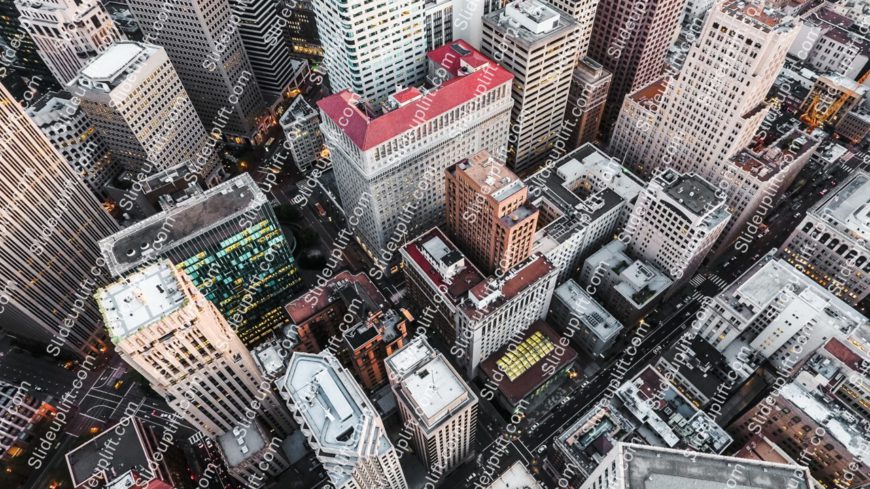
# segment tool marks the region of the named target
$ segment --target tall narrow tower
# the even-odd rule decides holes
[[[256,412],[276,433],[287,434],[292,429],[290,416],[268,382],[262,375],[250,353],[215,306],[202,295],[187,275],[165,260],[147,266],[100,290],[96,296],[108,330],[120,356],[147,379],[154,390],[165,398],[170,406],[194,426],[210,436],[220,435],[249,420],[249,412]]]
[[[567,14],[551,7],[541,0],[515,0],[501,10],[491,13],[483,18],[483,31],[482,52],[499,63],[515,76],[512,95],[514,102],[511,123],[511,132],[507,160],[509,167],[517,172],[530,169],[546,160],[561,132],[579,43],[579,27],[576,21]]]
[[[601,2],[597,10],[588,55],[600,63],[613,76],[602,125],[602,134],[608,139],[625,97],[628,93],[651,82],[660,76],[667,52],[682,15],[683,0],[607,0]]]
[[[13,0],[20,12],[20,23],[36,44],[40,55],[60,85],[66,85],[89,60],[114,42],[125,39],[124,35],[118,30],[99,0]]]
[[[104,283],[105,272],[101,269],[97,242],[117,230],[117,226],[69,164],[64,161],[5,88],[0,88],[0,227],[0,325],[9,332],[49,344],[47,352],[57,356],[62,350],[80,356],[96,350],[95,334],[99,328],[99,315],[91,297],[96,288]]]
[[[293,74],[289,47],[285,40],[281,22],[294,13],[283,12],[290,9],[284,7],[276,0],[229,0],[234,13],[240,18],[239,31],[246,52],[261,92],[267,103],[273,102],[280,97],[290,82]]]
[[[177,0],[169,3],[150,0],[127,0],[128,4],[144,34],[144,41],[162,46],[166,51],[200,118],[210,133],[215,129],[224,134],[242,138],[251,138],[256,130],[256,118],[264,107],[264,101],[239,32],[242,19],[231,11],[229,0]]]
[[[396,90],[397,86],[405,87],[417,85],[424,80],[426,65],[426,40],[424,12],[424,0],[395,0],[375,3],[362,0],[341,1],[337,0],[314,0],[318,30],[324,52],[324,62],[329,72],[330,84],[334,92],[348,90],[378,105]]]

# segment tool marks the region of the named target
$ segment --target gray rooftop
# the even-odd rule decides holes
[[[77,84],[83,87],[102,90],[107,92],[120,85],[123,81],[149,58],[164,48],[155,45],[132,41],[120,41],[115,43],[91,60],[70,83],[70,85]]]
[[[823,219],[828,218],[835,220],[842,227],[861,236],[866,241],[870,241],[870,174],[863,171],[858,171],[846,181],[841,184],[824,199],[814,206],[811,212]]]
[[[676,178],[669,180],[664,192],[694,214],[698,216],[703,216],[715,208],[721,206],[725,201],[724,196],[718,193],[717,189],[711,184],[697,175],[691,174],[680,175],[673,172]]]
[[[266,447],[266,440],[261,428],[256,421],[246,428],[236,427],[219,436],[217,440],[228,467],[232,468],[237,466],[247,459],[255,455]]]
[[[618,334],[623,328],[622,324],[584,290],[572,278],[555,289],[555,297],[571,309],[572,314],[593,334],[604,341]]]
[[[449,417],[450,413],[476,401],[476,397],[457,373],[447,362],[442,355],[432,348],[423,337],[418,337],[385,360],[386,367],[399,377],[398,383],[401,387],[400,393],[425,425],[431,428]]]
[[[630,460],[627,464],[627,472],[623,487],[655,489],[782,489],[786,487],[796,489],[812,489],[808,471],[803,467],[692,452],[688,454],[682,450],[674,450],[634,444],[621,444],[622,454],[632,454],[622,460]]]
[[[176,277],[172,264],[168,261],[162,261],[153,264],[99,290],[96,295],[96,299],[104,318],[105,325],[115,344],[178,309],[184,304],[186,298]]]
[[[230,180],[189,198],[172,208],[152,216],[100,241],[99,246],[109,269],[113,276],[121,276],[126,272],[165,254],[174,247],[203,235],[216,226],[235,220],[239,221],[246,212],[268,204],[268,198],[258,187],[249,174],[245,173]]]

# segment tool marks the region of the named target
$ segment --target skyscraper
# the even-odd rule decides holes
[[[30,35],[37,46],[40,55],[60,85],[67,85],[87,63],[92,58],[115,42],[126,38],[117,28],[99,0],[50,0],[44,1],[14,0],[21,14],[19,20],[22,26]]]
[[[283,435],[291,432],[291,419],[276,394],[271,391],[271,384],[263,378],[251,354],[215,306],[204,297],[187,275],[166,259],[145,267],[98,291],[96,297],[115,348],[123,360],[137,370],[177,413],[196,428],[211,436],[220,435],[249,420],[247,414],[252,411],[260,415],[270,428]]]
[[[454,0],[426,0],[424,7],[424,17],[426,37],[426,52],[431,51],[445,44],[454,40],[453,33],[454,28],[453,23],[453,16]]]
[[[26,102],[24,96],[36,86],[41,93],[61,88],[50,71],[38,54],[37,47],[34,41],[23,28],[20,22],[20,12],[12,1],[0,2],[0,47],[3,51],[0,57],[0,80],[15,99],[22,103]]]
[[[650,262],[676,282],[690,279],[724,230],[731,215],[727,209],[724,194],[710,183],[694,174],[679,174],[671,169],[656,176],[639,196],[625,227],[625,233],[629,240],[630,254]]]
[[[220,180],[223,169],[218,165],[219,151],[213,151],[215,141],[210,138],[198,117],[184,88],[163,48],[155,45],[126,41],[113,45],[91,61],[66,88],[81,100],[80,105],[112,151],[112,156],[140,180],[152,174],[188,160],[209,185]]]
[[[330,84],[334,92],[349,91],[377,105],[382,102],[399,87],[410,87],[421,83],[425,75],[426,36],[424,22],[424,0],[396,0],[380,2],[374,5],[364,0],[352,0],[348,2],[336,0],[313,0],[318,30],[324,52],[324,62],[329,72]]]
[[[381,418],[365,394],[347,370],[342,367],[334,356],[325,352],[319,355],[297,352],[292,355],[286,374],[278,383],[281,395],[286,401],[308,442],[312,446],[332,485],[337,489],[364,489],[368,488],[397,489],[408,489],[396,450],[388,437]]]
[[[299,172],[307,172],[320,155],[323,148],[323,137],[319,126],[320,120],[318,111],[310,105],[302,96],[298,96],[281,117],[279,122],[284,132],[291,156]]]
[[[284,42],[280,21],[282,17],[282,7],[277,0],[229,0],[232,11],[240,20],[238,27],[243,45],[260,90],[267,103],[271,103],[278,99],[291,81],[292,69],[289,46]]]
[[[353,229],[370,254],[380,253],[389,241],[405,242],[404,236],[412,236],[442,221],[444,213],[444,171],[448,166],[481,150],[488,149],[494,155],[503,154],[507,144],[511,101],[510,94],[513,77],[505,70],[473,49],[463,41],[454,41],[428,54],[430,79],[440,82],[434,89],[407,88],[390,96],[383,113],[374,112],[355,94],[344,91],[318,101],[321,112],[323,135],[330,150],[341,200],[347,213],[358,207],[363,212]]]
[[[612,74],[605,70],[601,64],[588,56],[579,59],[572,76],[572,81],[565,118],[573,128],[571,143],[575,146],[579,146],[597,139],[606,104],[612,78]]]
[[[120,277],[154,260],[167,258],[187,274],[204,295],[216,305],[244,343],[252,346],[285,322],[283,307],[289,297],[297,292],[302,282],[287,241],[275,216],[268,198],[257,186],[248,173],[242,175],[191,197],[157,214],[126,228],[99,243],[108,268],[114,277]]]
[[[482,52],[497,62],[514,75],[513,94],[514,104],[511,122],[511,137],[507,158],[508,165],[517,172],[533,168],[547,158],[561,131],[579,43],[579,26],[573,18],[539,0],[514,0],[503,9],[484,16]]]
[[[729,158],[738,151],[748,146],[770,109],[766,101],[767,94],[782,67],[789,48],[799,31],[796,20],[773,7],[764,9],[750,3],[730,0],[720,3],[708,14],[698,41],[690,50],[679,75],[664,78],[660,98],[647,108],[649,124],[618,122],[620,136],[614,135],[611,150],[616,157],[626,158],[626,164],[643,166],[648,175],[663,167],[669,167],[683,173],[693,172],[717,186]],[[659,78],[657,69],[652,79]]]
[[[440,480],[474,453],[476,434],[478,398],[442,354],[430,346],[423,336],[418,337],[385,360],[385,364],[404,425],[403,431],[412,436],[416,452],[422,459],[431,477]]]
[[[3,328],[11,333],[49,344],[47,352],[56,356],[62,351],[81,356],[96,349],[95,336],[99,327],[99,315],[91,298],[95,289],[104,283],[104,272],[100,268],[97,242],[117,230],[117,226],[68,163],[64,161],[5,88],[0,86],[0,181],[0,229],[4,230],[0,244],[0,296],[4,299],[0,311]]]
[[[602,129],[605,139],[609,139],[613,125],[616,121],[625,95],[637,88],[646,85],[660,76],[667,52],[682,14],[681,9],[684,0],[609,0],[600,2],[596,14],[588,55],[600,63],[613,77],[609,95],[606,102]]]
[[[485,150],[446,168],[446,208],[447,228],[454,239],[477,265],[489,274],[497,270],[505,271],[524,260],[530,255],[539,211],[527,203],[529,192],[525,184],[501,162],[496,160]]]
[[[596,14],[600,0],[547,0],[547,3],[569,14],[577,22],[579,29],[578,31],[579,43],[577,50],[577,60],[584,58],[587,54],[591,40]]]
[[[99,197],[105,196],[104,186],[118,176],[121,170],[120,166],[114,161],[105,142],[77,103],[73,101],[72,96],[65,92],[48,92],[28,110],[28,114],[59,153],[89,187],[93,193]]]
[[[182,0],[166,3],[149,0],[128,0],[128,4],[144,34],[144,41],[161,45],[166,52],[204,126],[211,133],[243,139],[252,137],[256,129],[256,118],[264,108],[264,102],[239,32],[240,18],[231,11],[229,0]]]

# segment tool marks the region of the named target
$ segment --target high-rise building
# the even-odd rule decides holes
[[[854,173],[809,210],[804,218],[781,247],[784,258],[798,269],[848,303],[857,304],[870,295],[870,207],[870,175],[863,170]]]
[[[631,443],[618,442],[579,489],[624,489],[642,487],[649,481],[660,481],[673,487],[714,487],[732,485],[756,489],[779,489],[787,487],[797,489],[813,489],[816,485],[808,469],[801,465],[794,464],[788,465],[712,454],[698,453]]]
[[[248,426],[237,426],[217,437],[216,441],[229,474],[244,485],[257,486],[259,482],[271,476],[277,476],[290,467],[290,463],[282,448],[283,441],[280,437],[270,436],[256,419]]]
[[[407,310],[386,309],[372,314],[365,320],[352,326],[343,336],[347,345],[346,350],[342,353],[348,357],[347,363],[351,365],[356,377],[364,388],[371,391],[386,383],[388,379],[385,363],[386,358],[401,348],[408,342],[408,323],[413,319]]]
[[[314,0],[313,5],[317,18],[317,25],[324,52],[324,62],[329,72],[329,82],[334,93],[347,90],[376,105],[386,100],[396,89],[415,86],[423,81],[425,74],[426,37],[424,11],[424,0],[402,0],[378,3],[374,6],[362,0],[343,2],[336,0]]]
[[[681,8],[685,0],[610,0],[600,2],[596,14],[588,55],[600,63],[613,76],[601,129],[605,140],[609,139],[613,125],[616,121],[625,96],[639,87],[644,86],[660,77],[667,53],[681,17]]]
[[[184,88],[163,48],[155,45],[126,41],[115,44],[93,59],[70,83],[67,88],[70,93],[79,98],[81,107],[111,150],[113,158],[141,179],[184,161],[194,162],[199,173],[210,185],[220,180],[222,168],[219,164],[219,153],[198,117]]]
[[[524,260],[530,255],[538,217],[538,210],[527,204],[528,192],[526,185],[501,162],[493,158],[488,151],[484,150],[447,168],[445,172],[446,182],[446,211],[447,229],[471,260],[489,274],[499,270],[504,272]]]
[[[580,270],[584,259],[612,238],[617,227],[625,222],[638,195],[643,191],[645,184],[618,162],[592,144],[585,144],[556,161],[551,168],[545,168],[524,180],[530,189],[531,201],[540,213],[532,251],[543,253],[558,270],[560,284]]]
[[[614,134],[611,152],[630,165],[644,166],[646,174],[653,175],[658,169],[671,168],[682,173],[693,172],[717,186],[730,157],[749,145],[770,110],[766,97],[783,65],[790,46],[798,32],[796,19],[773,7],[766,8],[736,0],[727,0],[718,4],[707,16],[698,40],[691,48],[678,75],[664,78],[660,100],[654,100],[646,109],[652,124],[619,122],[619,136]],[[647,86],[635,84],[634,88],[645,91]],[[650,82],[658,78],[661,71],[657,69]]]
[[[323,148],[323,137],[319,126],[320,118],[318,111],[312,107],[302,96],[297,96],[279,120],[289,145],[289,151],[294,163],[299,171],[304,172],[308,171],[320,155]]]
[[[869,324],[867,318],[787,263],[771,254],[763,257],[747,271],[715,297],[701,312],[706,319],[699,334],[726,356],[730,364],[741,366],[734,369],[743,379],[751,375],[757,366],[766,362],[786,374],[791,373],[798,364],[832,337],[844,338],[858,327]]]
[[[208,190],[194,195],[162,212],[137,223],[101,241],[100,246],[108,268],[113,277],[120,277],[154,260],[168,259],[187,274],[208,300],[215,304],[245,344],[253,345],[285,323],[284,302],[298,291],[302,282],[289,246],[267,197],[248,174],[243,174]]]
[[[137,370],[177,413],[193,426],[210,436],[220,435],[247,421],[251,411],[262,417],[271,430],[286,436],[291,430],[291,419],[277,395],[272,392],[270,383],[262,376],[251,354],[215,306],[205,298],[186,274],[165,260],[146,266],[99,290],[96,296],[115,349],[124,361]]]
[[[779,136],[776,130],[770,129],[773,142],[766,144],[763,140],[757,145],[743,149],[730,158],[729,165],[724,170],[723,181],[728,181],[729,185],[720,185],[721,190],[726,194],[728,208],[732,215],[718,241],[715,252],[719,254],[733,247],[744,254],[751,248],[753,240],[761,233],[761,223],[778,203],[782,196],[808,162],[821,141],[797,129],[793,129]]]
[[[393,392],[396,398],[404,425],[403,430],[412,437],[416,452],[422,459],[432,479],[440,480],[474,454],[476,435],[478,398],[442,354],[430,346],[423,335],[418,337],[389,357],[385,363]]]
[[[667,170],[655,176],[638,198],[626,225],[625,232],[629,239],[629,253],[651,263],[676,282],[690,279],[724,230],[731,215],[727,209],[725,194],[702,178],[694,174],[681,174],[672,170]]]
[[[97,242],[117,230],[117,225],[68,163],[64,161],[25,112],[4,87],[0,87],[0,172],[0,229],[4,229],[4,236],[0,243],[0,274],[3,278],[0,295],[4,299],[0,314],[3,329],[14,334],[48,344],[47,352],[57,356],[61,351],[82,356],[98,348],[95,336],[99,328],[99,315],[91,297],[94,290],[104,282],[97,262],[99,255]]]
[[[165,50],[203,124],[210,133],[242,139],[253,138],[257,129],[257,118],[263,109],[264,102],[239,32],[242,20],[233,13],[228,0],[177,0],[168,5],[150,0],[127,0],[128,4],[144,34],[144,41],[162,46]]]
[[[510,119],[512,75],[462,41],[455,41],[428,54],[430,78],[438,78],[440,84],[430,90],[411,87],[390,96],[383,113],[375,113],[355,94],[343,91],[317,102],[322,114],[322,131],[330,151],[340,196],[346,213],[358,208],[363,212],[353,230],[371,254],[380,253],[389,241],[405,242],[405,236],[412,236],[443,221],[445,200],[443,171],[450,165],[486,148],[495,156],[503,154],[507,144]]]
[[[27,113],[54,147],[98,198],[103,198],[107,195],[104,187],[121,173],[121,168],[114,160],[100,133],[96,132],[95,127],[89,120],[78,104],[73,101],[72,96],[65,92],[48,92],[28,109]]]
[[[91,59],[114,43],[125,39],[124,35],[120,32],[99,0],[50,0],[44,1],[22,0],[13,0],[20,13],[19,20],[23,29],[29,34],[37,46],[39,54],[58,82],[66,86]]]
[[[56,410],[41,398],[42,394],[29,388],[23,383],[16,385],[0,380],[0,460],[7,460],[22,456],[26,450],[35,440],[33,434],[38,428],[41,421],[56,414]]]
[[[32,97],[34,92],[43,93],[61,88],[48,68],[38,54],[37,46],[33,40],[23,28],[20,21],[20,13],[13,1],[0,2],[0,47],[3,51],[0,57],[0,81],[19,103],[26,104]]]
[[[596,14],[600,0],[547,0],[547,3],[569,14],[577,23],[579,27],[578,35],[579,37],[579,44],[577,50],[577,60],[586,57],[591,40]]]
[[[512,92],[514,103],[511,122],[511,137],[507,159],[508,165],[516,172],[530,169],[544,162],[562,130],[572,75],[576,61],[580,27],[573,18],[539,0],[514,0],[503,9],[483,16],[483,29],[482,52],[507,69],[515,77]]]
[[[294,55],[318,59],[323,56],[323,52],[317,26],[317,22],[313,4],[313,0],[284,0],[282,7],[282,16],[286,10],[287,28],[286,32],[287,40]]]
[[[592,298],[587,291],[580,287],[573,279],[569,279],[554,290],[554,295],[549,316],[550,323],[556,326],[565,337],[591,355],[599,357],[604,357],[615,343],[624,326],[603,307]]]
[[[281,395],[285,400],[308,443],[314,450],[332,485],[337,489],[363,489],[375,487],[385,489],[408,489],[396,450],[388,437],[381,418],[358,384],[331,354],[325,352],[319,355],[304,353],[293,353],[286,374],[278,383]]]
[[[603,117],[612,78],[612,74],[605,69],[600,63],[587,56],[580,59],[574,69],[565,117],[567,122],[572,128],[572,135],[571,142],[575,147],[597,140],[600,125]]]
[[[424,7],[424,20],[426,36],[426,52],[430,52],[441,46],[454,40],[453,31],[454,31],[453,18],[454,0],[426,0]]]
[[[284,41],[280,23],[282,6],[275,0],[230,0],[230,7],[234,15],[239,16],[238,29],[243,45],[262,96],[270,103],[280,98],[292,79],[292,66],[289,47]],[[234,17],[230,16],[231,23]]]
[[[476,49],[481,49],[482,29],[482,17],[496,10],[503,8],[507,0],[453,0],[453,29],[454,39],[459,40],[464,40]]]

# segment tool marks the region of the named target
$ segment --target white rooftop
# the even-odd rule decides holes
[[[114,44],[96,57],[80,72],[83,76],[97,80],[110,80],[114,78],[129,64],[133,61],[145,51],[145,47],[139,43],[133,42],[120,42]]]
[[[170,261],[162,261],[148,266],[98,291],[96,298],[103,315],[106,326],[115,342],[125,338],[181,307],[185,300],[185,296],[181,289]]]
[[[555,296],[571,309],[572,314],[576,315],[583,325],[592,333],[602,340],[607,340],[620,332],[623,328],[622,324],[597,302],[571,278],[555,289]]]
[[[812,212],[822,218],[829,217],[838,221],[848,230],[858,234],[865,240],[870,241],[870,174],[857,171],[855,175],[835,189],[828,198],[821,202]]]
[[[534,478],[528,470],[519,462],[515,462],[497,479],[486,489],[541,489],[542,487]]]
[[[431,347],[422,337],[418,337],[386,359],[387,368],[401,378],[398,382],[401,387],[400,395],[413,405],[414,412],[421,416],[424,424],[432,428],[449,414],[469,402],[473,402],[476,398],[458,374],[447,362],[442,355]]]
[[[232,468],[238,465],[248,458],[256,454],[266,446],[266,441],[255,421],[247,428],[236,427],[219,436],[217,440],[229,468]]]

